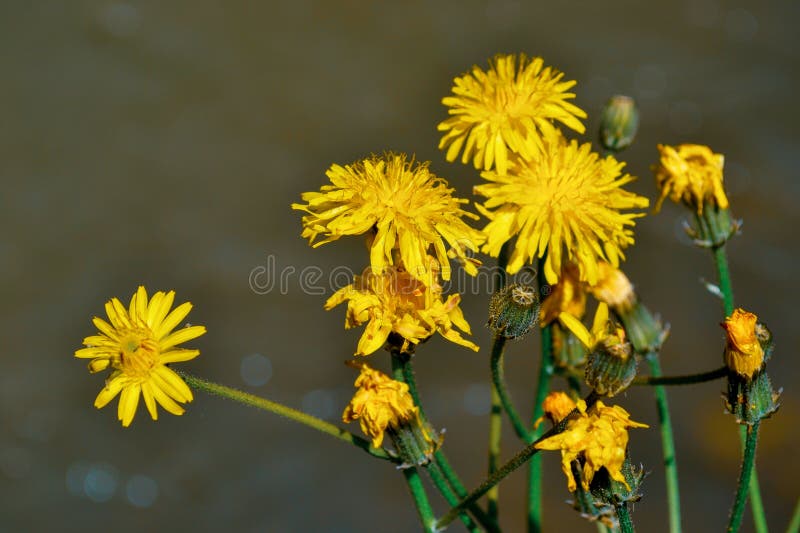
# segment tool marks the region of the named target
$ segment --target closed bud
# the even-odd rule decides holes
[[[487,325],[493,330],[495,334],[510,339],[516,339],[528,332],[537,321],[539,313],[539,300],[534,287],[520,284],[510,284],[493,295],[489,307],[489,320]]]
[[[627,340],[623,329],[617,326],[614,332],[606,335],[598,342],[588,356],[585,374],[586,383],[599,394],[611,397],[626,389],[637,375],[637,361],[633,354],[633,347]]]
[[[633,143],[639,127],[639,113],[633,98],[627,96],[615,95],[608,101],[602,112],[600,130],[600,142],[605,149],[613,151],[621,151]]]

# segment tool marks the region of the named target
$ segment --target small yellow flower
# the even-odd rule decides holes
[[[586,292],[583,284],[580,280],[577,266],[570,262],[564,262],[558,282],[550,287],[552,292],[543,300],[540,311],[541,324],[547,324],[557,319],[562,312],[581,319],[585,313],[586,301]]]
[[[156,403],[172,414],[180,415],[185,411],[178,403],[192,402],[193,396],[191,391],[178,374],[165,365],[190,360],[199,355],[199,350],[178,348],[179,344],[192,340],[204,334],[207,330],[202,326],[190,326],[172,332],[186,317],[193,306],[187,301],[170,312],[175,296],[174,292],[156,292],[149,301],[145,288],[141,286],[133,296],[127,310],[117,297],[104,304],[110,323],[98,317],[92,319],[100,333],[85,338],[83,342],[86,347],[75,352],[75,357],[90,359],[89,370],[94,373],[110,368],[112,372],[106,381],[106,385],[95,400],[95,407],[102,408],[121,392],[118,408],[118,417],[124,427],[130,426],[136,412],[140,395],[144,397],[145,405],[154,421],[158,417]]]
[[[757,337],[756,330],[758,319],[756,315],[740,308],[735,310],[731,316],[727,317],[721,325],[726,332],[726,346],[724,354],[726,366],[743,377],[750,378],[761,368],[764,361],[764,351]]]
[[[517,239],[508,264],[508,272],[513,274],[535,258],[547,255],[544,267],[544,275],[550,284],[557,282],[564,256],[578,266],[580,280],[593,284],[597,282],[600,261],[606,261],[616,266],[624,256],[623,249],[634,242],[632,227],[642,214],[621,212],[621,210],[648,207],[648,199],[622,189],[633,177],[622,173],[623,164],[610,156],[602,158],[592,151],[589,142],[579,146],[576,141],[567,142],[557,131],[544,140],[540,149],[533,150],[526,158],[516,157],[510,160],[508,174],[492,171],[483,172],[482,177],[491,182],[474,187],[474,192],[487,198],[484,204],[476,206],[490,221],[484,229],[487,239],[482,251],[494,257],[499,255],[502,245],[516,235]]]
[[[598,279],[597,283],[589,288],[590,291],[598,301],[604,302],[614,309],[620,311],[629,310],[636,302],[636,296],[633,285],[624,273],[619,269],[605,262],[601,262],[598,266]]]
[[[373,447],[381,447],[386,430],[391,427],[397,429],[403,424],[419,419],[419,409],[415,406],[407,384],[392,379],[385,374],[371,368],[365,364],[360,364],[361,371],[355,382],[356,392],[351,401],[343,413],[342,419],[346,424],[359,419],[362,431],[371,438]]]
[[[534,425],[535,430],[545,418],[549,419],[554,425],[558,423],[572,412],[577,406],[574,400],[568,395],[561,391],[553,391],[547,395],[543,403],[544,415],[537,420]]]
[[[669,197],[675,203],[681,201],[692,210],[702,215],[704,203],[712,203],[722,210],[728,208],[728,200],[723,189],[723,176],[724,156],[713,152],[707,145],[683,144],[678,146],[658,145],[660,161],[653,169],[658,186],[661,190],[661,195],[655,206],[656,213],[659,210],[665,198]]]
[[[332,165],[326,173],[332,184],[323,186],[319,192],[302,193],[303,204],[292,204],[293,209],[304,211],[302,236],[314,247],[336,240],[345,235],[358,235],[371,232],[370,263],[377,273],[394,264],[396,251],[408,270],[418,279],[424,279],[429,275],[427,257],[432,246],[444,280],[450,280],[450,268],[448,255],[456,257],[463,262],[468,273],[474,275],[477,271],[477,261],[466,256],[469,251],[476,251],[484,239],[481,232],[464,223],[463,217],[478,219],[477,215],[465,211],[461,207],[467,200],[454,197],[446,181],[433,174],[426,163],[417,163],[403,154],[388,153],[383,156],[373,156],[349,165]]]
[[[632,421],[628,412],[620,406],[608,407],[598,400],[588,413],[584,400],[578,400],[577,405],[581,415],[569,421],[565,430],[538,443],[535,448],[546,450],[562,450],[562,469],[567,478],[569,492],[575,492],[577,485],[570,466],[572,461],[580,459],[583,463],[583,488],[587,489],[595,474],[601,468],[605,467],[611,478],[630,487],[621,471],[625,459],[628,440],[628,428],[647,428],[647,425]]]
[[[587,329],[579,319],[567,313],[560,313],[559,318],[560,322],[572,332],[584,345],[588,350],[593,350],[602,345],[605,352],[626,361],[632,353],[624,329],[609,319],[609,312],[607,303],[600,302],[596,310],[591,331]]]
[[[442,288],[435,282],[424,283],[414,278],[400,266],[387,268],[382,274],[377,274],[370,266],[359,276],[355,277],[354,283],[339,290],[330,297],[324,306],[327,311],[347,300],[348,305],[345,325],[347,329],[368,323],[359,342],[356,355],[369,355],[383,346],[392,332],[403,338],[404,351],[428,338],[437,332],[450,341],[477,351],[478,347],[473,343],[463,338],[456,328],[470,335],[470,328],[459,306],[460,295],[454,294],[442,301]],[[431,266],[429,270],[434,271],[435,266]]]
[[[537,56],[529,60],[523,53],[518,56],[499,54],[490,63],[490,69],[486,72],[475,65],[471,72],[455,78],[451,96],[442,99],[451,117],[438,125],[438,130],[445,132],[439,144],[440,149],[447,148],[446,159],[452,163],[463,149],[462,162],[467,163],[471,157],[475,168],[488,170],[496,166],[499,173],[506,174],[509,153],[526,153],[534,148],[540,134],[553,132],[555,128],[551,121],[555,120],[580,133],[586,130],[580,119],[586,118],[586,113],[568,101],[576,95],[567,91],[575,85],[576,81],[562,81],[563,73],[544,65],[543,59]]]

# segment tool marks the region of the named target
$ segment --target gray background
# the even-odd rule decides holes
[[[288,208],[301,192],[320,187],[326,167],[387,149],[415,153],[467,197],[478,176],[470,167],[445,163],[434,126],[447,115],[439,100],[450,91],[453,77],[500,51],[539,55],[577,81],[577,103],[590,114],[586,139],[593,140],[601,104],[614,92],[636,96],[642,109],[642,134],[625,157],[640,180],[631,187],[653,199],[656,194],[650,170],[656,143],[702,142],[726,155],[726,179],[734,213],[745,220],[744,233],[729,246],[738,303],[757,312],[773,330],[778,348],[769,373],[786,390],[780,414],[763,424],[759,468],[770,525],[782,531],[798,494],[796,360],[798,286],[795,280],[798,185],[792,151],[797,144],[797,2],[518,2],[508,1],[410,2],[3,2],[0,12],[2,202],[0,206],[0,272],[3,286],[0,359],[0,531],[192,529],[200,531],[409,531],[418,527],[402,479],[391,467],[306,428],[199,393],[184,417],[164,416],[155,424],[141,410],[130,429],[119,427],[114,406],[97,412],[91,404],[103,381],[71,357],[109,296],[128,299],[140,282],[151,290],[172,288],[197,306],[188,319],[210,332],[194,343],[203,355],[182,368],[336,420],[349,397],[354,372],[341,363],[353,352],[359,331],[343,332],[344,308],[323,312],[324,295],[304,294],[295,273],[285,293],[255,294],[248,285],[249,272],[275,254],[277,268],[317,265],[327,273],[340,264],[358,270],[368,260],[359,238],[312,250],[300,237],[300,215]],[[702,290],[698,277],[714,278],[709,256],[688,245],[680,230],[681,209],[667,205],[661,214],[641,219],[626,267],[646,303],[673,325],[662,363],[668,374],[713,369],[721,360],[720,304]],[[484,327],[486,295],[465,296],[464,307],[482,350],[478,354],[434,338],[416,358],[421,391],[434,422],[447,428],[447,451],[470,487],[484,477],[489,334]],[[734,490],[739,455],[735,424],[721,412],[720,383],[671,390],[687,532],[723,529]],[[652,471],[633,516],[641,531],[666,531],[666,510],[658,431],[632,432],[631,455]],[[569,509],[557,453],[545,457],[546,523],[554,530],[592,530]],[[536,338],[513,343],[506,360],[513,394],[527,417],[536,366]],[[523,470],[502,485],[503,524],[511,531],[523,530]],[[637,419],[656,424],[650,392],[635,389],[619,400]],[[507,458],[520,446],[509,431],[503,445]],[[386,356],[379,352],[371,361],[386,369]]]

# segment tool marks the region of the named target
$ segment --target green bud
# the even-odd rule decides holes
[[[684,221],[684,231],[693,241],[696,246],[704,248],[717,248],[723,245],[741,230],[742,221],[733,219],[728,208],[719,208],[714,202],[704,202],[702,214],[694,213],[694,225]]]
[[[392,441],[398,455],[404,461],[397,467],[402,469],[417,466],[422,466],[430,463],[435,452],[441,446],[443,438],[438,434],[419,415],[410,421],[401,423],[398,427],[390,426],[386,429],[386,433]]]
[[[627,336],[634,349],[637,353],[654,352],[659,351],[669,332],[669,328],[662,325],[660,321],[642,304],[637,300],[628,308],[614,308],[615,313],[623,325]]]
[[[538,319],[539,311],[539,300],[535,288],[528,285],[510,284],[493,295],[490,302],[488,326],[498,335],[511,339],[519,338],[528,332]]]
[[[733,371],[729,372],[728,383],[728,388],[725,398],[726,407],[729,413],[733,414],[736,418],[737,423],[745,425],[752,425],[756,422],[772,415],[779,407],[778,399],[781,391],[775,392],[764,366],[750,378],[744,377]]]
[[[595,347],[588,357],[585,373],[585,379],[588,385],[601,395],[611,397],[626,389],[637,375],[637,361],[633,354],[633,347],[625,339],[615,335],[609,335]]]
[[[600,142],[605,149],[617,152],[624,149],[632,144],[638,130],[639,122],[639,113],[633,98],[627,96],[615,95],[608,101],[602,112],[600,130]]]
[[[639,501],[642,496],[640,488],[645,475],[643,468],[636,468],[632,466],[627,454],[621,470],[629,487],[622,483],[611,478],[608,472],[605,468],[601,468],[595,475],[590,485],[590,491],[595,501],[596,505],[607,504],[613,507],[623,503],[633,503]]]

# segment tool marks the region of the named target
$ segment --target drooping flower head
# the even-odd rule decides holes
[[[731,316],[727,317],[721,325],[726,332],[726,345],[724,354],[725,362],[729,369],[746,378],[751,378],[761,367],[764,361],[764,351],[757,335],[757,316],[740,308],[735,310]]]
[[[605,260],[615,266],[624,258],[623,249],[634,243],[632,227],[640,213],[622,213],[621,210],[648,207],[648,199],[622,189],[634,177],[622,173],[623,163],[610,156],[603,158],[591,151],[590,143],[579,145],[575,140],[568,142],[557,132],[544,139],[540,145],[526,156],[510,159],[508,174],[489,170],[481,175],[490,182],[474,187],[474,192],[488,199],[477,209],[491,220],[483,230],[488,239],[482,250],[495,258],[499,255],[502,245],[513,237],[517,237],[508,265],[508,272],[513,274],[535,258],[546,256],[544,275],[549,283],[556,283],[564,257],[578,265],[580,279],[594,285],[598,277],[598,263]]]
[[[708,146],[691,144],[682,144],[677,146],[659,145],[660,161],[653,169],[658,187],[662,191],[654,210],[659,210],[665,198],[669,197],[675,203],[682,202],[688,207],[699,214],[703,213],[704,204],[709,203],[721,209],[728,209],[728,200],[723,189],[723,176],[724,156],[713,152]]]
[[[534,149],[540,135],[554,132],[552,121],[557,121],[581,134],[586,130],[580,119],[586,118],[586,113],[568,101],[576,95],[567,91],[575,85],[576,81],[562,81],[564,74],[550,67],[544,67],[543,58],[499,54],[491,61],[489,71],[484,71],[475,65],[470,72],[455,78],[451,96],[442,99],[451,117],[438,125],[438,130],[445,132],[439,144],[440,149],[447,148],[446,159],[453,162],[462,151],[462,162],[466,163],[472,158],[475,169],[489,170],[495,166],[500,174],[507,173],[509,153],[525,154]]]
[[[574,492],[578,487],[571,468],[571,461],[580,460],[583,465],[583,488],[587,490],[596,472],[601,468],[605,468],[612,479],[624,484],[630,488],[621,470],[625,459],[628,440],[628,428],[647,428],[647,425],[632,421],[628,412],[620,406],[606,406],[599,400],[588,412],[584,400],[578,400],[577,405],[581,415],[570,420],[565,430],[536,444],[536,448],[546,450],[562,450],[562,469],[567,478],[569,492]]]
[[[322,186],[319,192],[307,192],[302,194],[303,204],[292,204],[293,209],[305,211],[302,236],[314,247],[336,240],[345,235],[358,235],[371,232],[370,263],[377,274],[396,262],[395,254],[399,251],[399,256],[408,271],[418,279],[423,279],[429,274],[427,258],[432,247],[444,280],[450,280],[449,254],[460,259],[469,273],[474,275],[477,271],[476,261],[467,257],[468,251],[476,251],[483,240],[483,235],[464,221],[464,217],[476,219],[477,216],[460,208],[467,200],[454,197],[446,181],[433,174],[426,163],[418,163],[403,154],[388,153],[382,156],[373,156],[349,165],[332,165],[326,173],[332,184]]]
[[[383,346],[392,332],[403,338],[404,351],[428,338],[437,332],[450,341],[477,351],[478,347],[473,343],[463,338],[456,328],[470,335],[470,328],[459,306],[460,295],[454,294],[442,300],[442,289],[434,276],[425,282],[417,280],[400,265],[387,267],[381,275],[370,266],[349,285],[335,292],[325,304],[325,309],[329,310],[346,301],[348,305],[345,325],[347,329],[368,323],[359,342],[356,355],[369,355]],[[435,272],[435,265],[430,265],[429,270]]]
[[[410,393],[408,385],[371,368],[362,362],[350,365],[360,369],[360,373],[355,382],[356,391],[351,401],[343,413],[342,419],[346,424],[359,419],[362,431],[371,438],[372,447],[380,447],[386,434],[390,438],[401,461],[399,468],[424,465],[430,462],[433,455],[443,441],[424,420]]]
[[[175,296],[174,292],[156,292],[149,301],[145,288],[140,286],[132,298],[127,308],[115,297],[104,305],[109,321],[96,317],[92,320],[99,333],[85,338],[83,342],[86,347],[75,351],[75,357],[90,359],[89,370],[93,373],[111,369],[111,373],[95,401],[95,407],[102,408],[121,393],[118,408],[118,417],[123,426],[129,426],[134,418],[141,395],[153,420],[158,420],[156,403],[172,414],[181,415],[185,410],[178,404],[192,401],[194,395],[178,374],[165,365],[190,360],[199,355],[199,350],[178,348],[179,344],[192,340],[204,334],[207,330],[202,326],[188,326],[172,332],[187,316],[193,306],[189,302],[183,303],[170,312]]]

